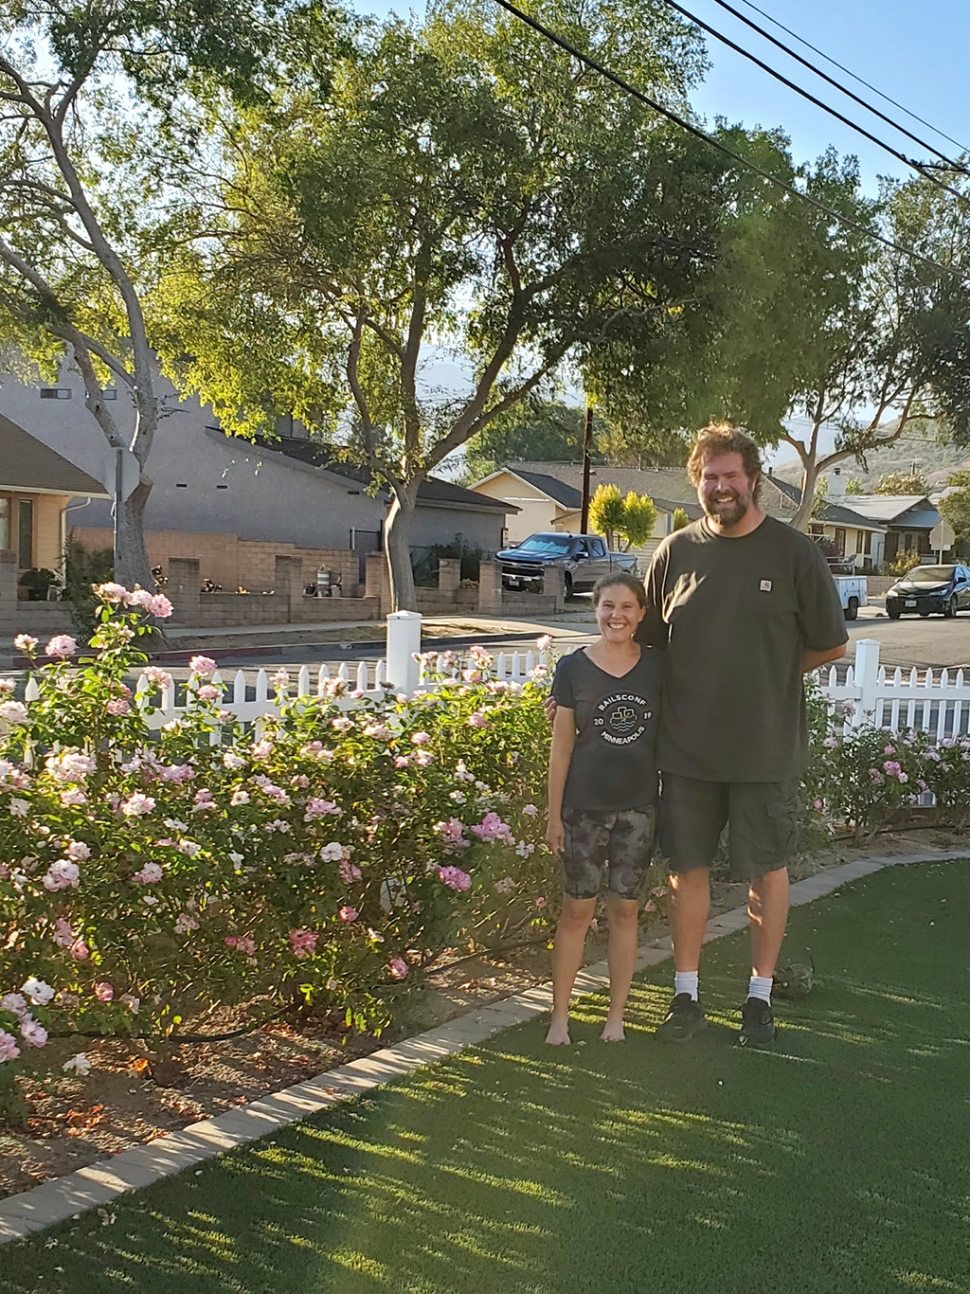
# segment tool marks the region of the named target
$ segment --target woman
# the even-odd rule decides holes
[[[636,643],[634,636],[645,613],[646,601],[643,582],[623,572],[601,578],[592,595],[600,636],[593,644],[559,660],[551,689],[556,706],[549,766],[547,844],[562,859],[564,894],[562,913],[556,932],[553,961],[553,1014],[546,1042],[555,1045],[570,1044],[567,1008],[605,872],[609,931],[610,1008],[601,1037],[606,1041],[624,1040],[624,1013],[635,967],[639,902],[651,859],[655,832],[658,783],[655,755],[658,708],[663,665],[662,652]]]

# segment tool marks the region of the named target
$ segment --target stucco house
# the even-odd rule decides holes
[[[338,550],[349,554],[346,576],[361,568],[367,552],[377,550],[390,499],[386,491],[369,492],[367,477],[349,466],[327,460],[299,427],[288,422],[280,441],[254,443],[225,435],[211,409],[195,400],[180,400],[172,384],[159,380],[166,404],[147,467],[154,484],[145,512],[146,539],[151,563],[165,568],[170,557],[199,559],[203,576],[230,590],[240,585],[255,588],[272,582],[275,554],[302,554],[308,574]],[[111,542],[111,505],[99,480],[107,480],[109,452],[103,433],[85,407],[81,378],[65,365],[56,388],[25,384],[9,374],[0,380],[0,412],[88,476],[90,504],[69,516],[75,534],[86,547],[106,548]],[[458,534],[469,544],[493,553],[502,546],[506,517],[515,507],[478,495],[445,481],[431,479],[422,486],[413,522],[412,544],[417,548],[452,542]],[[133,427],[134,412],[125,389],[105,392],[122,429]]]
[[[826,499],[816,510],[809,528],[811,534],[824,537],[834,543],[846,563],[864,571],[871,571],[891,562],[901,553],[914,552],[921,557],[931,553],[929,534],[941,519],[938,510],[928,496],[845,495],[845,479],[836,468],[828,478]],[[775,478],[775,483],[787,492],[795,504],[801,500],[801,491],[798,486]]]
[[[65,542],[71,516],[77,514],[77,500],[108,498],[106,492],[99,482],[6,417],[0,415],[0,549],[14,552],[18,580],[30,568],[46,568],[62,575]],[[20,596],[27,597],[27,591],[21,585]]]

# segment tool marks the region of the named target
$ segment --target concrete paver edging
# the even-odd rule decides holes
[[[0,1245],[110,1203],[119,1195],[147,1185],[221,1153],[267,1135],[280,1128],[404,1076],[549,1011],[552,1001],[551,985],[546,983],[468,1012],[439,1027],[251,1103],[98,1162],[0,1202]],[[827,870],[791,885],[791,906],[807,904],[849,883],[890,866],[955,860],[969,856],[966,850],[861,859]],[[743,929],[748,919],[743,907],[715,916],[707,925],[705,943]],[[606,960],[585,968],[576,979],[577,995],[598,991],[609,984]],[[637,970],[643,970],[672,956],[669,935],[638,952]]]

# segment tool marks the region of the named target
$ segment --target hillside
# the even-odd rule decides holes
[[[847,478],[861,481],[867,494],[879,478],[894,472],[911,472],[915,463],[933,488],[941,488],[950,474],[958,470],[970,470],[970,448],[938,443],[934,436],[932,424],[927,424],[927,435],[920,435],[914,430],[883,450],[867,455],[867,470],[849,458],[841,464],[842,474]],[[782,463],[774,469],[774,475],[788,482],[799,484],[801,477],[800,463],[794,458]]]

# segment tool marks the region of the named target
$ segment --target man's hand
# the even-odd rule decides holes
[[[557,709],[557,703],[551,694],[545,698],[543,703],[546,713],[548,721],[551,728],[553,726]]]
[[[564,849],[564,827],[561,818],[557,819],[549,818],[546,834],[546,843],[553,854],[561,856]]]

